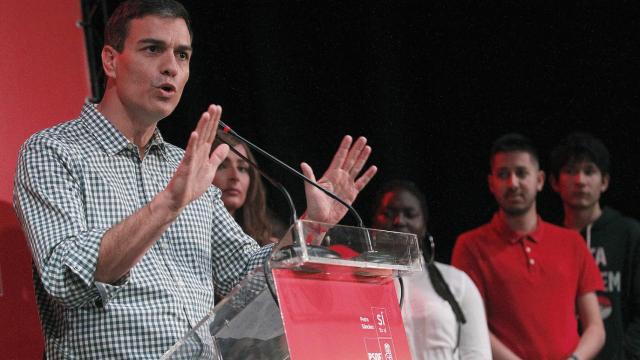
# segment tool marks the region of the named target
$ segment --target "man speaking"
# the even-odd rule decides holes
[[[244,234],[225,209],[218,189],[210,186],[216,171],[228,151],[226,144],[211,150],[222,108],[213,104],[203,113],[184,150],[163,141],[156,124],[175,110],[188,79],[192,36],[189,15],[182,5],[172,0],[134,0],[124,2],[113,13],[106,26],[102,61],[107,80],[105,95],[99,104],[85,103],[79,118],[42,131],[32,136],[21,148],[15,182],[14,205],[29,241],[35,266],[34,278],[40,315],[45,335],[47,359],[69,358],[88,359],[157,359],[214,306],[214,289],[223,296],[251,270],[262,263],[271,252],[271,247],[260,248],[254,240]],[[363,137],[354,142],[345,136],[328,170],[318,182],[351,203],[376,172],[373,166],[358,177],[371,151]],[[336,224],[347,211],[317,190],[307,189],[307,218]],[[314,179],[311,168],[304,164],[302,172]],[[206,345],[211,338],[202,338]]]

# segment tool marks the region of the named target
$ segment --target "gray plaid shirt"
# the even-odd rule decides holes
[[[145,205],[159,192],[165,188],[183,156],[183,150],[163,141],[157,129],[146,149],[145,157],[140,160],[137,147],[131,143],[98,112],[94,104],[86,103],[79,118],[42,131],[32,136],[21,148],[15,182],[14,203],[30,245],[35,266],[34,279],[40,315],[45,334],[47,358],[110,359],[156,359],[199,321],[214,304],[214,289],[224,295],[252,269],[261,264],[271,251],[270,247],[260,248],[255,241],[245,234],[225,209],[220,197],[220,190],[212,186],[204,195],[191,203],[129,273],[114,285],[96,282],[94,276],[101,239],[106,231]]]

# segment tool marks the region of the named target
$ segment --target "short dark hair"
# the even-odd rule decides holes
[[[426,198],[424,194],[415,183],[405,180],[399,180],[398,179],[385,182],[375,195],[375,200],[373,214],[375,214],[380,206],[380,205],[385,194],[392,192],[406,191],[410,193],[418,199],[422,212],[425,225],[427,225],[429,213]]]
[[[185,22],[192,40],[193,36],[189,14],[182,4],[174,0],[127,0],[119,5],[111,15],[105,27],[104,36],[104,44],[111,46],[118,52],[122,52],[126,38],[128,34],[129,26],[131,20],[141,18],[145,16],[152,15],[167,18],[182,18]]]
[[[552,151],[550,155],[550,173],[557,179],[562,168],[567,165],[586,161],[593,162],[598,168],[603,175],[608,175],[610,170],[610,155],[608,150],[602,141],[589,133],[579,132],[575,132],[570,134],[557,145]]]
[[[490,167],[492,166],[495,155],[499,153],[522,152],[529,153],[533,160],[539,164],[540,162],[537,149],[531,140],[523,135],[518,133],[508,133],[497,139],[492,145],[490,155]]]

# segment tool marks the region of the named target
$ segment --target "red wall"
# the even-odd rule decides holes
[[[11,198],[16,160],[20,145],[34,132],[62,121],[76,117],[84,100],[89,94],[89,84],[84,46],[83,31],[75,25],[81,18],[80,1],[64,0],[59,1],[41,0],[16,1],[12,0],[0,0],[0,31],[3,47],[3,54],[0,58],[0,78],[2,82],[0,93],[0,210],[0,348],[4,359],[41,359],[43,343],[34,300],[28,248],[11,207]]]

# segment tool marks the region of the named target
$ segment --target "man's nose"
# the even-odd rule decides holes
[[[516,174],[514,172],[507,177],[507,183],[510,187],[514,187],[518,185],[519,180]]]
[[[586,177],[585,173],[582,171],[578,171],[574,176],[574,180],[576,183],[583,184],[585,183]]]
[[[163,55],[163,61],[161,65],[162,66],[161,71],[164,75],[172,77],[176,76],[178,72],[178,65],[177,60],[175,56],[172,52],[165,52],[167,53]]]

